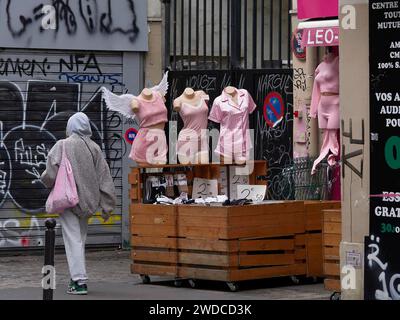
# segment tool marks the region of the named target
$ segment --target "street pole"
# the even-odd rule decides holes
[[[48,301],[53,300],[53,292],[55,276],[54,266],[55,244],[55,235],[56,219],[47,219],[45,223],[46,229],[45,236],[45,240],[44,269],[42,287],[43,285],[43,300]],[[46,282],[49,281],[49,283]]]

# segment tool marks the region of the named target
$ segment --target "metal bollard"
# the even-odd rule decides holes
[[[45,223],[46,228],[45,237],[45,246],[43,276],[43,280],[42,284],[43,288],[43,300],[49,301],[53,299],[53,282],[52,284],[53,279],[50,279],[50,288],[45,282],[47,277],[55,277],[54,268],[55,243],[55,235],[56,219],[47,219]]]

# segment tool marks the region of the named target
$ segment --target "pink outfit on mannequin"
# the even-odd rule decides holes
[[[166,138],[164,130],[151,128],[153,126],[159,124],[168,122],[168,112],[162,97],[159,93],[154,93],[155,98],[151,101],[143,100],[145,99],[136,98],[139,104],[139,109],[136,115],[140,122],[140,129],[133,143],[130,155],[130,158],[135,161],[145,163],[152,163],[154,160],[159,161],[166,162],[168,149]],[[149,151],[153,153],[148,155]]]
[[[336,158],[339,153],[339,145],[336,132],[340,125],[339,98],[339,57],[332,57],[331,55],[327,55],[322,63],[318,67],[315,72],[315,78],[310,113],[311,117],[316,118],[318,114],[319,129],[325,129],[324,135],[324,139],[320,155],[314,163],[312,170],[312,174],[315,174],[317,165],[328,155],[328,163],[331,167],[336,164]]]
[[[215,153],[223,156],[226,158],[234,159],[242,161],[250,159],[250,151],[253,147],[250,136],[249,125],[249,117],[255,110],[257,106],[248,91],[244,89],[236,89],[238,96],[238,103],[236,104],[228,94],[224,90],[222,94],[214,100],[213,106],[209,116],[209,120],[221,124],[220,135],[218,144]]]
[[[208,117],[209,109],[207,103],[209,100],[209,95],[202,95],[197,106],[194,106],[188,103],[184,102],[181,105],[179,113],[183,121],[184,126],[179,135],[178,140],[178,155],[186,156],[191,158],[191,161],[194,161],[196,155],[200,152],[209,152],[208,140],[205,131],[208,125]],[[187,153],[188,151],[195,154],[189,155]]]

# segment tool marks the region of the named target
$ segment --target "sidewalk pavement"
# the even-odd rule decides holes
[[[199,288],[193,289],[184,281],[181,288],[174,287],[173,278],[151,277],[152,283],[148,285],[143,285],[139,276],[130,274],[130,256],[128,251],[95,251],[87,253],[87,266],[89,274],[89,296],[70,296],[65,293],[69,278],[67,262],[64,254],[56,254],[55,261],[57,277],[57,286],[54,296],[54,300],[288,300],[328,300],[331,293],[325,290],[322,283],[301,285],[293,285],[290,279],[286,278],[246,282],[240,284],[241,291],[234,293],[230,292],[224,283],[200,281]],[[43,264],[43,256],[31,255],[29,256],[14,256],[10,257],[0,256],[0,300],[42,300],[41,277],[41,271]]]

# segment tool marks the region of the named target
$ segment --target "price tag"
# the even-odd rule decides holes
[[[194,178],[193,183],[192,199],[202,198],[204,199],[210,197],[216,197],[218,194],[218,181],[216,180],[210,180],[198,178]]]
[[[249,199],[254,201],[255,202],[262,202],[265,198],[267,187],[264,185],[238,185],[237,188],[237,194],[239,199]]]
[[[240,197],[237,193],[237,186],[240,185],[248,185],[249,183],[249,176],[243,175],[237,175],[235,174],[236,170],[237,167],[232,166],[232,167],[228,168],[230,169],[230,182],[229,180],[230,188],[230,199],[234,200],[243,198],[244,197]]]

